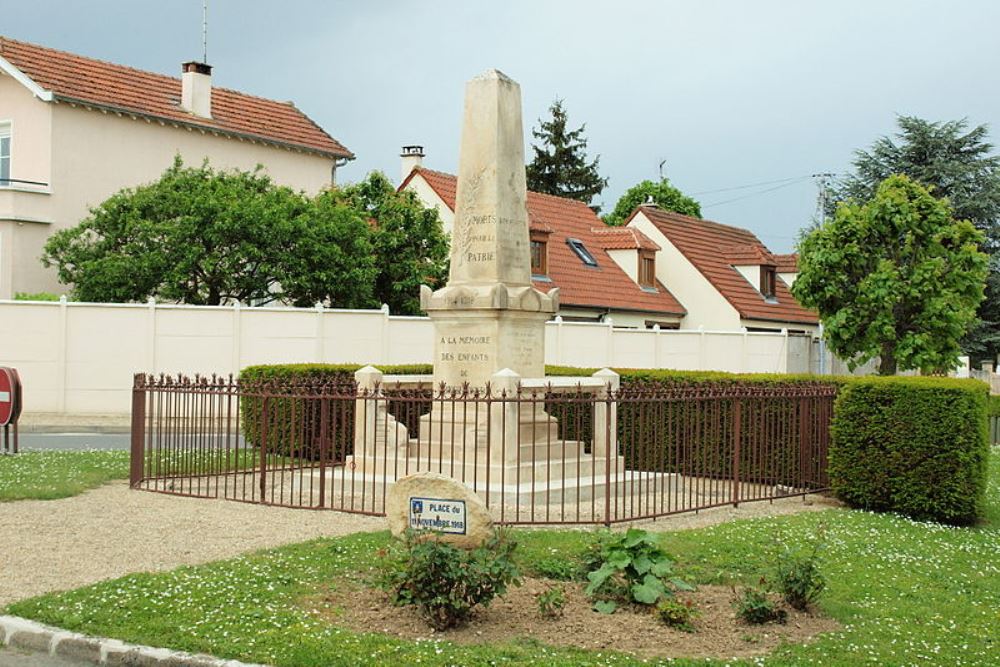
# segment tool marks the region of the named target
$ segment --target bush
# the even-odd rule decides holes
[[[241,419],[243,432],[248,442],[258,447],[262,444],[264,419],[264,399],[253,388],[270,382],[281,383],[324,384],[333,389],[333,394],[339,398],[312,399],[270,398],[267,405],[267,448],[270,453],[316,460],[320,457],[319,438],[323,425],[322,414],[326,415],[327,442],[330,449],[325,459],[332,462],[342,462],[345,457],[353,453],[355,394],[354,373],[365,365],[359,364],[279,364],[250,366],[241,371],[240,380],[244,394],[241,400]],[[386,374],[428,374],[433,371],[431,365],[388,365],[379,367]],[[416,413],[410,421],[420,418]]]
[[[477,606],[487,606],[496,597],[502,597],[509,586],[519,584],[519,570],[511,557],[517,545],[497,531],[489,540],[476,549],[467,551],[425,536],[407,535],[406,539],[395,544],[383,557],[375,584],[389,592],[392,603],[402,606],[415,605],[434,630],[444,630],[465,624]]]
[[[691,599],[665,598],[656,607],[657,617],[666,625],[685,632],[695,632],[693,621],[699,614]]]
[[[552,585],[535,595],[536,601],[538,605],[540,614],[543,618],[550,619],[557,619],[562,616],[566,602],[566,598],[565,593],[562,587],[557,585]]]
[[[821,539],[817,536],[811,548],[805,551],[794,551],[787,547],[778,557],[775,570],[777,587],[783,598],[792,608],[803,611],[822,594],[826,586],[825,578],[819,570],[819,552],[822,547]]]
[[[594,608],[601,613],[612,613],[620,603],[634,603],[644,605],[656,605],[662,598],[672,596],[675,589],[692,590],[692,586],[673,576],[673,562],[661,548],[655,536],[642,529],[630,528],[625,533],[605,532],[593,545],[585,560],[590,571],[587,577],[590,582],[585,590],[587,595],[596,600]]]
[[[859,378],[847,384],[836,401],[829,458],[829,473],[833,491],[851,506],[876,511],[897,512],[915,519],[961,525],[975,523],[983,508],[989,450],[986,421],[987,388],[983,383],[973,380],[886,377],[882,378]]]
[[[747,587],[735,595],[733,604],[737,617],[748,624],[758,625],[773,622],[784,623],[787,619],[787,614],[768,593],[766,589],[755,587]]]

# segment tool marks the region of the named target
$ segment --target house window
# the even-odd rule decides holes
[[[763,296],[767,299],[771,299],[775,298],[776,292],[775,293],[776,271],[774,267],[761,266],[760,290]]]
[[[532,238],[531,243],[531,273],[534,275],[547,275],[547,244],[545,240]]]
[[[597,267],[598,263],[591,253],[588,251],[583,242],[578,239],[572,238],[568,238],[567,243],[575,253],[583,262],[586,266]]]
[[[640,251],[639,255],[638,278],[638,282],[641,287],[651,288],[655,288],[655,254],[650,251]]]
[[[9,124],[0,124],[0,187],[10,186],[11,170],[11,130]]]

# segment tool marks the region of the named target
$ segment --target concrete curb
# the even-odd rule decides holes
[[[23,618],[11,616],[0,616],[0,644],[26,650],[94,664],[116,667],[263,667],[267,666],[215,658],[211,656],[130,644],[118,640],[92,637],[48,626]]]

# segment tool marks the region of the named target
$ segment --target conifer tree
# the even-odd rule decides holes
[[[540,127],[531,132],[540,145],[533,144],[534,158],[527,168],[527,186],[529,190],[575,199],[586,203],[597,212],[601,206],[592,204],[594,198],[600,194],[607,185],[608,179],[601,177],[598,170],[599,156],[588,163],[586,152],[585,124],[574,130],[567,129],[568,118],[562,100],[556,99],[550,108],[551,120],[545,121],[539,120]]]

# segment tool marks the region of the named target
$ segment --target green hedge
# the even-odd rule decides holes
[[[651,407],[650,403],[630,402],[618,408],[618,448],[629,470],[684,473],[727,479],[733,472],[733,440],[727,429],[732,420],[732,402],[720,402],[717,411],[709,413],[687,400]],[[798,429],[779,429],[780,423],[792,423],[801,407],[801,399],[759,399],[760,406],[752,412],[760,418],[742,420],[742,441],[747,444],[766,429],[774,446],[757,452],[744,445],[740,461],[741,478],[748,482],[793,484],[799,477]],[[268,404],[268,443],[270,452],[310,459],[318,459],[321,400],[271,399]],[[623,387],[643,385],[765,384],[772,387],[817,382],[818,377],[770,374],[736,375],[727,373],[637,369],[614,369],[620,374]],[[241,374],[241,381],[319,379],[350,384],[361,364],[291,364],[247,367]],[[588,449],[592,440],[593,406],[587,403],[569,403],[553,398],[547,402],[547,411],[559,422],[559,438],[584,441]],[[327,401],[327,431],[331,436],[333,460],[339,461],[354,451],[350,428],[354,418],[354,402],[349,400]],[[243,427],[249,441],[256,445],[261,440],[262,400],[245,397],[242,403]],[[425,403],[408,401],[389,404],[389,411],[414,434],[421,415],[430,410],[430,400]],[[599,369],[549,366],[545,369],[548,376],[590,376]],[[385,374],[427,374],[433,371],[429,365],[379,367]],[[662,436],[683,422],[688,431],[684,447],[679,449]],[[810,471],[810,486],[821,486],[819,469]]]
[[[267,450],[273,454],[317,461],[320,457],[319,438],[323,428],[322,417],[325,411],[329,446],[333,448],[327,455],[327,461],[341,462],[353,452],[353,432],[355,401],[346,399],[310,399],[270,398],[267,402]],[[345,395],[353,392],[354,373],[365,364],[278,364],[249,366],[240,372],[240,381],[245,386],[240,408],[243,432],[247,442],[258,448],[263,441],[264,413],[263,393],[256,395],[253,388],[256,383],[278,382],[291,380],[328,381],[332,387],[343,386]],[[379,367],[384,374],[428,374],[433,371],[431,365],[387,365]],[[419,415],[411,411],[409,422],[419,419]]]
[[[897,512],[919,520],[928,520],[960,525],[973,523],[981,513],[985,490],[989,448],[986,429],[987,388],[978,381],[941,378],[858,378],[846,383],[836,402],[829,466],[832,487],[838,496],[852,506],[877,511]]]

